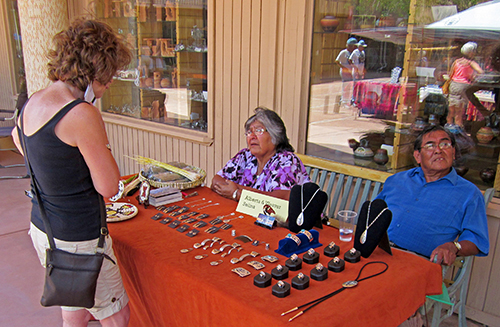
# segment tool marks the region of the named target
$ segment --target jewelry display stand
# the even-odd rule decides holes
[[[287,268],[288,266],[289,270],[294,271],[300,270],[302,267],[302,259],[301,259],[295,255],[291,255],[293,256],[285,262]]]
[[[335,259],[330,260],[330,261],[328,264],[328,269],[336,273],[342,272],[345,268],[345,261],[342,259],[338,257],[333,258]]]
[[[274,268],[271,272],[272,278],[276,279],[277,280],[282,280],[288,278],[289,272],[289,268],[285,266],[278,265],[278,266]]]
[[[282,298],[286,297],[286,296],[290,295],[290,284],[286,282],[280,281],[272,287],[272,294],[277,297]]]
[[[278,248],[275,252],[284,256],[289,257],[294,254],[299,254],[307,251],[312,248],[317,248],[323,245],[319,242],[319,232],[312,229],[306,232],[310,233],[310,238],[304,232],[293,235],[290,235],[279,241]]]
[[[292,287],[299,290],[303,290],[308,288],[309,287],[310,279],[308,276],[301,273],[298,274],[298,275],[293,278],[292,279]]]
[[[306,184],[293,186],[290,192],[288,215],[288,227],[292,232],[296,233],[303,229],[308,230],[312,229],[314,227],[322,228],[321,218],[321,214],[328,200],[328,195],[320,189],[318,185],[314,183],[304,183]]]
[[[339,255],[340,251],[340,247],[333,242],[332,241],[329,245],[324,248],[324,255],[333,258]]]
[[[344,255],[344,259],[346,262],[355,263],[359,262],[360,260],[361,255],[360,251],[356,250],[353,248],[345,253]]]
[[[268,273],[262,271],[257,275],[254,278],[254,285],[260,288],[265,288],[271,285],[271,275]]]
[[[378,246],[389,254],[392,254],[387,234],[387,230],[392,220],[392,212],[387,208],[387,204],[382,199],[377,199],[371,202],[367,201],[363,204],[359,214],[354,240],[354,248],[358,250],[364,258],[368,258]]]
[[[319,281],[322,281],[328,279],[328,269],[326,269],[323,265],[319,264],[315,266],[316,267],[312,269],[310,274],[312,279]]]
[[[319,262],[319,257],[320,257],[319,253],[315,252],[314,249],[310,249],[307,253],[305,253],[303,257],[303,261],[308,264],[315,264]]]

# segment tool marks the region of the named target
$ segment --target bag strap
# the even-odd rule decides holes
[[[37,185],[37,182],[30,163],[26,145],[24,130],[24,125],[23,121],[24,115],[24,106],[20,114],[20,118],[16,126],[21,145],[27,165],[31,179],[33,187],[33,191],[35,194],[40,210],[41,217],[45,227],[45,231],[48,238],[49,245],[52,250],[56,249],[55,242],[53,236],[52,230],[48,219],[46,213],[41,196],[40,191]],[[105,238],[108,234],[107,223],[106,218],[105,205],[102,196],[98,195],[100,209],[101,223],[99,239],[97,247],[98,247],[98,252],[103,252],[104,242]]]

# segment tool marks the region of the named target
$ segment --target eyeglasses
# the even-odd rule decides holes
[[[260,128],[260,127],[252,130],[250,129],[245,132],[244,135],[248,137],[251,136],[252,133],[258,136],[262,135],[267,130],[264,128]]]
[[[438,144],[432,143],[428,143],[422,146],[422,148],[426,150],[433,151],[438,147],[442,150],[448,149],[452,147],[452,143],[451,142],[445,141],[446,142],[441,142]]]

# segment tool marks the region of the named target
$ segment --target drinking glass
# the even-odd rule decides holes
[[[339,221],[340,236],[340,240],[346,242],[348,242],[352,240],[353,233],[355,224],[356,224],[357,213],[353,211],[349,210],[338,211],[337,217]]]

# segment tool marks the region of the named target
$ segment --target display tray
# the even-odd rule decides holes
[[[118,222],[130,219],[136,216],[138,212],[138,208],[134,205],[129,203],[119,202],[115,202],[113,203],[106,203],[107,222]]]

